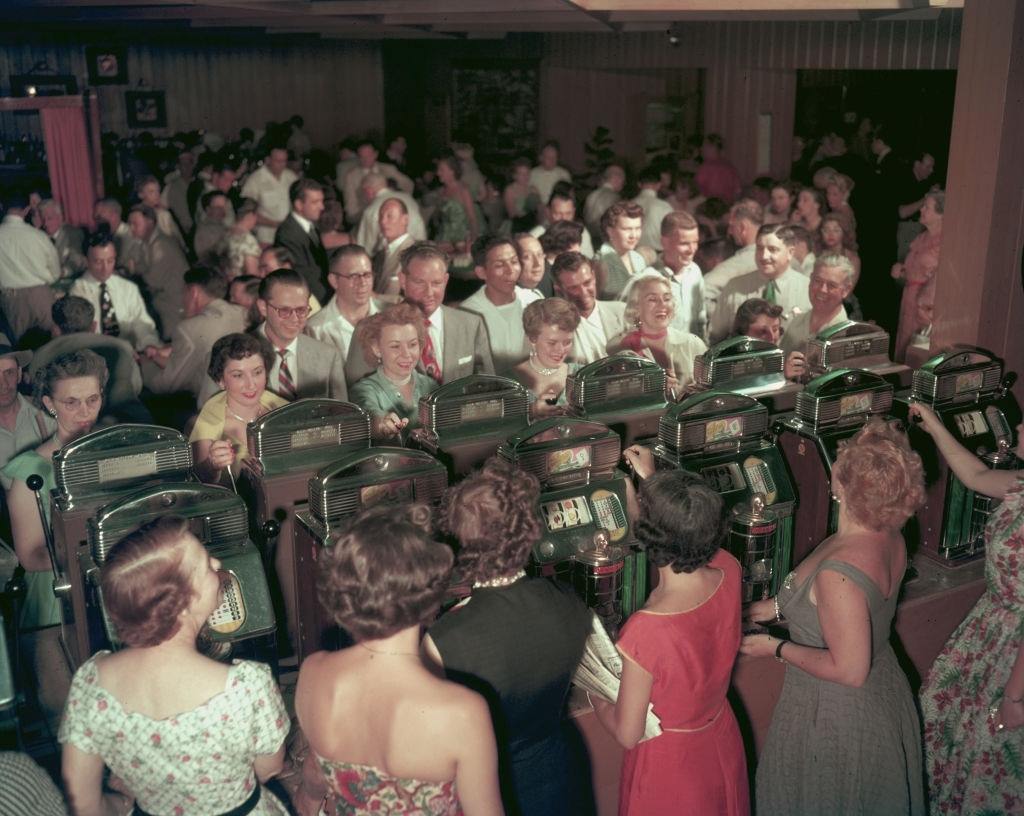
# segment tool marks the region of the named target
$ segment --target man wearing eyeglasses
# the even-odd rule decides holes
[[[340,352],[343,360],[347,358],[348,351],[356,326],[363,318],[376,314],[382,305],[373,295],[372,287],[373,275],[371,261],[365,249],[356,243],[340,248],[332,257],[329,269],[328,280],[335,293],[333,298],[318,312],[310,317],[304,333],[319,341],[337,348]]]
[[[344,358],[337,348],[303,334],[310,313],[308,284],[300,273],[293,270],[279,269],[266,276],[260,285],[257,307],[264,320],[255,330],[270,342],[275,352],[275,363],[268,373],[267,388],[282,397],[290,400],[319,397],[347,400],[347,392],[344,375]]]
[[[856,283],[856,276],[852,264],[844,255],[829,254],[817,257],[808,285],[808,292],[812,309],[795,316],[788,323],[779,344],[787,356],[786,376],[799,377],[806,371],[805,351],[808,341],[825,329],[844,322],[849,318],[842,302],[849,295]]]

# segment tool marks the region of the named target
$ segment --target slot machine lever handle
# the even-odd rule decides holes
[[[1000,396],[1005,396],[1017,381],[1018,377],[1016,372],[1007,372],[1003,377],[1000,383]]]
[[[276,542],[280,534],[281,526],[277,520],[271,518],[266,520],[260,528],[263,538],[264,547],[265,551],[269,551]]]
[[[54,595],[60,596],[70,592],[71,586],[67,579],[59,570],[52,530],[46,516],[42,489],[44,485],[44,479],[37,474],[32,474],[27,478],[26,483],[28,487],[35,495],[36,504],[47,550],[54,576],[53,587]]]

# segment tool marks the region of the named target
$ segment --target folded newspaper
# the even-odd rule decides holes
[[[617,698],[621,681],[622,667],[622,658],[597,615],[592,615],[592,631],[587,639],[583,655],[573,677],[573,684],[591,694],[596,694],[613,703]],[[648,703],[643,741],[659,736],[662,732],[659,719],[654,712],[652,703]]]

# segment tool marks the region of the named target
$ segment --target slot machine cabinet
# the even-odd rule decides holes
[[[409,446],[425,451],[446,464],[452,479],[466,475],[485,461],[507,437],[529,424],[530,395],[528,390],[515,380],[493,375],[472,375],[443,385],[419,400],[419,426],[409,434]]]
[[[351,403],[326,399],[304,399],[280,407],[258,418],[247,426],[247,443],[250,456],[243,463],[239,489],[252,511],[251,531],[253,535],[270,519],[281,525],[274,554],[267,553],[268,563],[272,563],[282,595],[288,632],[293,638],[297,630],[295,570],[294,565],[294,518],[297,511],[305,508],[309,495],[308,482],[320,469],[351,451],[370,448],[370,416],[361,408]]]
[[[407,448],[379,447],[347,454],[321,470],[307,481],[308,507],[296,514],[294,546],[295,550],[296,608],[298,621],[296,650],[300,664],[309,654],[335,645],[337,628],[327,617],[319,602],[316,587],[317,563],[321,549],[332,544],[332,540],[346,519],[365,507],[382,501],[405,502],[415,501],[435,505],[439,504],[448,485],[448,471],[444,464],[426,452]]]
[[[622,582],[614,591],[604,588],[599,593],[603,598],[598,612],[611,628],[645,603],[647,589],[646,555],[635,547],[627,512],[627,477],[617,467],[621,454],[621,441],[617,433],[601,423],[569,417],[553,417],[538,422],[508,440],[498,449],[501,457],[537,477],[541,484],[540,513],[544,534],[532,553],[531,561],[533,573],[568,579],[580,570],[586,572],[593,552],[605,552],[612,565],[606,575],[618,575]],[[613,565],[621,560],[621,570]],[[612,546],[619,552],[608,552]]]
[[[227,488],[196,483],[170,483],[155,485],[122,497],[100,508],[88,522],[90,557],[95,566],[94,597],[96,611],[113,646],[117,646],[117,635],[104,611],[98,579],[109,551],[124,537],[144,524],[166,515],[174,514],[187,519],[190,530],[221,564],[223,584],[221,604],[208,620],[208,636],[213,643],[231,645],[266,637],[273,641],[276,624],[261,553],[249,536],[248,510],[243,499]]]
[[[835,532],[838,518],[838,508],[830,489],[832,467],[838,452],[839,443],[851,437],[874,416],[888,418],[893,404],[893,385],[877,374],[857,369],[840,369],[810,381],[798,396],[794,415],[778,421],[773,428],[793,475],[799,500],[794,529],[792,566],[796,565],[825,538]]]
[[[861,369],[877,374],[893,385],[894,389],[909,388],[913,371],[908,366],[891,361],[888,354],[890,339],[888,332],[874,324],[852,321],[846,322],[825,328],[808,342],[806,352],[807,367],[811,378],[816,378],[841,368]]]
[[[657,468],[682,468],[700,476],[721,495],[732,522],[731,549],[744,568],[744,593],[752,600],[773,594],[791,566],[793,520],[796,498],[793,482],[781,450],[769,437],[769,411],[764,404],[750,396],[725,391],[709,391],[693,395],[670,409],[661,422],[658,441],[653,450]],[[775,524],[765,537],[765,528],[771,525]],[[759,503],[764,513],[754,512]]]
[[[910,402],[921,402],[930,406],[955,439],[993,468],[1011,468],[1019,466],[1013,451],[1013,430],[1021,418],[1021,408],[1008,388],[1016,378],[1011,374],[1003,376],[1003,362],[982,349],[958,348],[935,355],[914,373],[910,395],[896,399],[894,413],[905,420]],[[912,445],[922,458],[926,476],[926,503],[917,513],[916,535],[909,536],[911,545],[917,544],[923,554],[946,566],[954,566],[984,555],[984,529],[989,515],[999,501],[970,490],[956,477],[936,448],[931,436],[913,423],[909,423],[908,432]]]
[[[66,579],[67,591],[57,595],[61,605],[62,625],[61,638],[73,670],[92,654],[105,636],[86,612],[90,566],[87,522],[99,507],[149,484],[191,480],[192,455],[188,440],[176,430],[152,425],[119,425],[94,431],[64,446],[53,458],[55,488],[51,500],[51,524],[58,569]]]
[[[727,391],[753,397],[766,406],[771,414],[791,411],[795,405],[796,395],[801,389],[800,385],[786,380],[784,373],[785,356],[782,350],[769,342],[745,336],[738,336],[723,340],[696,358],[694,364],[694,378],[696,389],[703,390]]]
[[[659,364],[629,352],[591,362],[566,378],[566,395],[570,415],[606,425],[620,435],[624,447],[656,436],[660,418],[668,408],[665,392],[666,375]]]

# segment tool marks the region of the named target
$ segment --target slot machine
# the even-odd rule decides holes
[[[316,588],[317,561],[322,548],[329,546],[345,520],[363,508],[379,502],[421,502],[436,506],[441,500],[448,485],[448,471],[444,464],[424,451],[404,448],[378,447],[346,454],[308,479],[308,508],[296,513],[295,540],[296,609],[298,621],[296,650],[300,664],[305,657],[321,649],[337,645],[337,628],[327,618],[318,600]]]
[[[1017,459],[1011,450],[1014,444],[1013,430],[1021,418],[1021,408],[1008,389],[1015,379],[1013,374],[1003,375],[1003,362],[984,350],[972,348],[958,348],[935,355],[914,373],[910,395],[897,399],[894,412],[904,419],[910,402],[921,402],[930,406],[956,440],[992,467],[997,469],[1018,467]],[[998,504],[997,500],[970,490],[951,471],[928,434],[910,422],[908,432],[913,447],[921,455],[926,475],[926,504],[916,513],[917,532],[910,537],[923,554],[947,566],[965,562],[984,554],[984,530],[989,515]]]
[[[501,442],[529,423],[530,394],[528,390],[515,380],[493,375],[471,375],[443,385],[419,400],[419,426],[409,434],[409,445],[425,451],[446,464],[452,479],[466,475],[493,454]]]
[[[62,625],[61,639],[72,668],[76,668],[97,649],[105,636],[96,619],[86,613],[90,563],[87,523],[99,507],[147,485],[191,480],[192,455],[188,441],[179,431],[151,425],[117,425],[92,432],[64,446],[53,458],[55,488],[52,495],[50,520],[57,568],[62,575],[64,589],[57,595],[61,605]]]
[[[326,399],[304,399],[280,407],[256,419],[247,426],[247,443],[250,456],[243,462],[239,490],[251,509],[253,535],[270,519],[279,525],[276,552],[267,554],[268,562],[273,564],[283,597],[288,630],[293,636],[297,629],[295,609],[294,527],[293,520],[296,512],[307,505],[309,480],[318,470],[349,452],[370,447],[370,417],[362,408],[350,403]]]
[[[766,406],[771,414],[791,411],[795,404],[796,394],[803,388],[798,384],[787,381],[784,373],[785,355],[781,349],[766,341],[744,336],[737,336],[721,341],[696,358],[694,364],[694,381],[697,389],[702,390],[728,391],[756,398]]]
[[[839,369],[810,381],[798,396],[794,415],[777,421],[773,428],[794,478],[799,501],[794,529],[792,566],[796,565],[825,538],[835,532],[838,519],[838,508],[830,489],[832,467],[838,452],[839,443],[851,437],[874,416],[888,418],[893,404],[893,386],[878,374],[858,369]]]
[[[606,425],[620,435],[624,447],[656,436],[660,418],[668,408],[665,392],[666,373],[658,363],[629,352],[591,362],[568,376],[566,382],[566,396],[570,415]]]
[[[645,553],[635,548],[627,512],[627,476],[617,468],[622,449],[620,436],[604,424],[572,417],[553,417],[538,422],[501,444],[499,456],[537,477],[541,484],[540,513],[544,534],[532,552],[532,572],[574,582],[578,589],[589,582],[592,590],[580,592],[585,597],[601,597],[598,613],[611,628],[645,603],[647,588],[647,565]]]
[[[852,321],[847,321],[824,329],[808,341],[805,353],[809,375],[815,378],[842,368],[862,369],[877,374],[892,384],[896,389],[910,387],[912,371],[908,366],[890,361],[888,352],[890,340],[888,332],[874,324]]]
[[[750,396],[725,391],[709,391],[692,395],[674,407],[662,418],[658,441],[653,450],[657,468],[682,468],[700,476],[721,495],[731,520],[730,549],[744,567],[744,600],[756,600],[773,595],[790,567],[795,499],[794,486],[781,451],[769,437],[769,411],[764,404]]]
[[[111,646],[118,646],[117,636],[104,610],[99,580],[107,555],[119,541],[142,525],[165,515],[177,515],[188,519],[189,529],[221,564],[222,586],[222,602],[209,618],[207,630],[209,638],[213,643],[230,646],[264,637],[273,642],[276,624],[261,553],[249,536],[248,510],[243,499],[229,489],[197,483],[171,483],[154,485],[121,497],[99,509],[88,522],[90,558],[93,564],[92,600],[97,616],[101,619]]]

